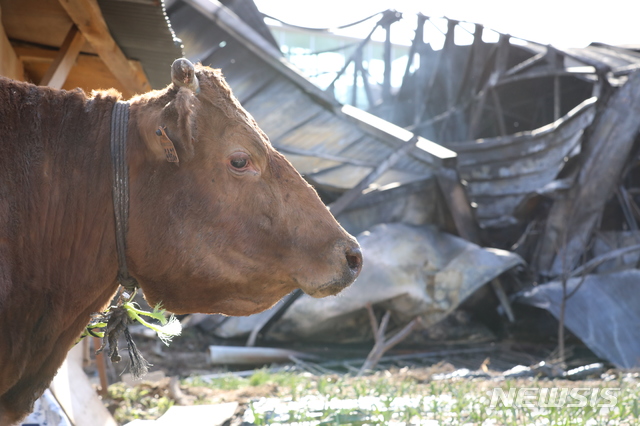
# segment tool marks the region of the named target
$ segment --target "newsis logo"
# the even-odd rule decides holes
[[[612,408],[616,406],[621,389],[619,388],[606,388],[602,389],[594,388],[524,388],[511,388],[506,392],[500,388],[494,388],[491,399],[490,408],[496,408],[500,404],[505,407],[545,408],[556,407],[584,407],[589,406],[593,408]]]

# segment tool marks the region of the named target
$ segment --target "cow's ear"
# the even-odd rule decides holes
[[[157,105],[151,105],[137,118],[139,130],[152,158],[162,161],[175,162],[179,160],[188,160],[194,156],[194,141],[196,137],[196,112],[199,107],[199,101],[193,92],[185,87],[178,90],[169,89],[170,100],[162,108]]]
[[[195,120],[196,116],[196,112],[199,106],[199,102],[194,92],[188,88],[182,87],[177,92],[174,99],[170,103],[165,106],[162,116],[163,122],[161,124],[166,130],[167,135],[178,150],[187,160],[194,155],[194,146],[196,134],[196,125]]]
[[[173,88],[169,88],[168,94],[171,99],[160,111],[150,112],[144,116],[141,131],[152,154],[159,159],[177,163],[178,159],[183,160],[189,160],[194,154],[194,144],[196,136],[196,114],[200,103],[197,97],[200,89],[194,66],[191,62],[183,58],[174,61],[171,70]]]
[[[187,159],[194,155],[195,125],[195,117],[199,102],[196,95],[200,92],[199,82],[196,74],[194,65],[188,60],[183,57],[174,61],[171,68],[171,77],[173,85],[178,89],[174,100],[165,107],[166,118],[168,122],[164,126],[168,127],[169,138],[173,137],[172,143],[179,145],[179,150],[183,151]]]

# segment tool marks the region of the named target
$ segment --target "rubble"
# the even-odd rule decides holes
[[[635,344],[640,290],[631,284],[638,274],[640,202],[638,132],[640,128],[640,49],[594,43],[586,48],[562,49],[497,33],[496,42],[484,41],[491,30],[478,24],[418,15],[410,57],[400,89],[391,89],[387,74],[377,87],[358,54],[344,55],[357,65],[351,68],[367,88],[367,112],[337,102],[331,86],[324,91],[310,84],[301,74],[286,63],[255,15],[255,9],[198,0],[176,0],[169,11],[174,30],[184,40],[187,57],[222,69],[235,93],[279,148],[317,190],[346,229],[359,236],[365,255],[365,267],[359,280],[339,298],[316,301],[296,294],[270,311],[248,319],[208,320],[211,334],[224,338],[252,335],[255,339],[360,342],[372,340],[365,304],[390,311],[397,329],[419,315],[424,322],[417,334],[453,312],[472,295],[504,313],[504,321],[517,321],[524,303],[549,311],[601,358],[624,368],[640,367],[640,348]],[[441,50],[424,38],[425,28],[440,19],[446,29]],[[384,13],[375,24],[389,33],[402,14]],[[456,44],[455,31],[465,31],[473,37],[470,45]],[[470,311],[484,307],[482,303],[474,303]],[[369,41],[365,40],[353,49],[362,49]]]
[[[359,279],[338,297],[325,299],[321,301],[305,295],[296,300],[269,332],[269,339],[287,341],[291,340],[359,342],[368,341],[372,335],[366,310],[368,304],[381,306],[391,311],[396,326],[404,326],[417,316],[422,318],[421,328],[425,328],[436,323],[452,312],[478,290],[506,271],[524,263],[518,255],[503,250],[482,248],[463,239],[441,232],[435,227],[426,225],[416,226],[401,224],[379,224],[358,236],[362,249],[368,256]],[[256,324],[256,316],[236,318],[219,326],[214,333],[222,336],[239,338],[248,333],[250,326],[242,326],[243,323]],[[232,330],[239,330],[238,334],[232,335]],[[369,329],[364,332],[363,325]]]
[[[566,283],[566,292],[571,295],[565,307],[565,326],[584,342],[592,351],[620,368],[636,368],[640,360],[640,331],[636,325],[640,323],[638,283],[640,279],[640,271],[636,269],[629,269],[618,272],[606,274],[593,274],[571,278]],[[563,287],[561,281],[553,281],[538,286],[517,295],[515,300],[519,303],[526,303],[549,311],[558,318],[563,297]]]

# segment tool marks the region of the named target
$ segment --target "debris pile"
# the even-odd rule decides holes
[[[265,30],[256,21],[254,8],[236,8],[234,14],[221,3],[178,0],[168,10],[174,30],[184,42],[188,59],[222,69],[238,98],[253,115],[274,143],[315,187],[347,231],[358,235],[367,259],[360,279],[340,297],[319,301],[295,293],[268,312],[245,318],[191,318],[217,337],[277,340],[298,339],[351,342],[371,340],[373,335],[367,307],[373,305],[379,317],[387,310],[397,330],[419,317],[421,321],[407,341],[421,346],[437,322],[464,307],[476,318],[497,307],[505,323],[527,314],[526,304],[549,311],[597,355],[621,368],[640,367],[639,296],[636,265],[640,260],[640,172],[638,136],[640,121],[640,49],[595,44],[579,49],[560,49],[500,34],[495,42],[485,42],[485,27],[446,19],[443,48],[436,50],[424,36],[424,28],[435,20],[420,15],[402,85],[394,91],[387,79],[375,90],[367,90],[368,112],[338,103],[330,90],[319,90],[285,62],[273,42],[259,35]],[[358,54],[349,55],[365,86],[375,84]],[[377,23],[389,33],[401,14],[386,12]],[[455,32],[468,31],[474,40],[468,45],[456,45]],[[353,49],[363,49],[368,39]]]

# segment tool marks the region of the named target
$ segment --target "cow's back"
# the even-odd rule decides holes
[[[61,91],[0,78],[0,424],[4,417],[11,419],[11,411],[22,412],[32,404],[34,395],[45,389],[67,351],[55,351],[56,346],[71,347],[78,333],[78,324],[87,321],[89,312],[74,312],[68,307],[78,304],[76,298],[98,299],[97,289],[83,287],[95,275],[87,273],[92,267],[101,269],[91,262],[69,264],[79,253],[95,251],[96,255],[111,248],[111,243],[103,242],[105,233],[111,232],[110,169],[108,138],[110,111],[115,99],[109,96],[90,99],[81,90]]]

